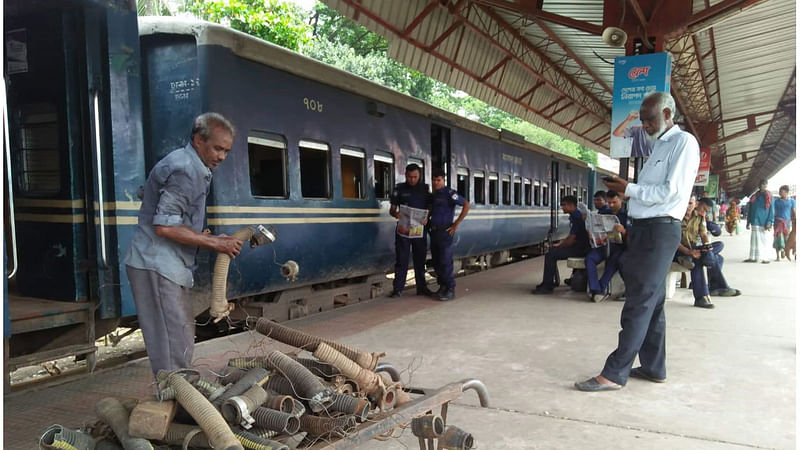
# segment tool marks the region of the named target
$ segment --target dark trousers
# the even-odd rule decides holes
[[[691,285],[695,299],[700,299],[709,294],[709,290],[722,289],[728,289],[728,285],[722,273],[722,266],[725,260],[720,253],[724,247],[723,242],[713,242],[711,251],[704,254],[698,259],[693,258],[694,268],[690,271],[691,279]],[[706,280],[706,272],[708,276]]]
[[[396,252],[395,277],[393,285],[394,292],[402,292],[405,286],[410,254],[413,254],[413,264],[415,275],[416,285],[418,289],[426,285],[425,274],[425,263],[427,255],[427,238],[424,234],[422,238],[410,239],[396,234],[395,248]]]
[[[439,286],[443,286],[452,291],[455,287],[455,282],[453,274],[452,249],[453,236],[448,233],[445,227],[430,228],[430,247],[432,259]]]
[[[618,269],[618,263],[619,259],[622,254],[624,247],[619,244],[612,244],[610,249],[603,247],[591,249],[585,259],[588,283],[590,291],[604,292],[607,288],[611,279]],[[604,272],[602,277],[598,278],[598,272],[597,267],[602,261],[606,261]],[[610,254],[606,257],[607,250]]]
[[[601,375],[617,384],[625,385],[634,360],[637,355],[645,372],[654,377],[666,379],[665,356],[665,338],[666,326],[663,308],[665,299],[665,282],[675,251],[680,241],[681,229],[679,220],[668,223],[660,222],[639,224],[635,223],[629,230],[629,243],[619,262],[626,287],[626,299],[621,315],[621,330],[618,337],[618,348],[608,356]]]
[[[561,260],[565,260],[571,257],[583,257],[588,253],[588,248],[580,245],[575,245],[565,248],[551,248],[545,255],[545,262],[543,275],[542,286],[546,288],[551,288],[555,286],[557,271],[557,261]]]
[[[723,242],[712,242],[712,251],[715,260],[713,265],[707,269],[709,290],[723,289],[727,289],[730,287],[722,273],[724,258],[721,254],[721,252],[724,248]]]

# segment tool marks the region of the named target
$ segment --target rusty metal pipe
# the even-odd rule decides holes
[[[486,408],[490,407],[490,398],[489,394],[488,389],[485,384],[481,381],[477,379],[468,379],[463,381],[462,392],[469,390],[475,390],[478,395],[481,406]]]
[[[356,429],[356,420],[354,416],[345,416],[333,418],[307,415],[300,416],[300,430],[304,431],[313,436],[332,436],[344,437]]]
[[[415,418],[412,421],[412,432],[415,436],[427,439],[435,439],[441,437],[444,432],[445,428],[444,420],[438,415],[429,414],[424,416]]]
[[[294,407],[293,398],[289,395],[277,395],[267,391],[267,398],[263,405],[263,406],[279,411],[287,413],[291,413]]]
[[[473,436],[465,431],[455,426],[449,425],[446,426],[443,434],[439,442],[442,447],[449,450],[468,450],[473,448],[474,444]]]

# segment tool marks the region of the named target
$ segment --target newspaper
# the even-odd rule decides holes
[[[586,227],[589,234],[590,243],[593,248],[603,247],[608,243],[622,244],[623,240],[620,232],[614,230],[614,226],[620,222],[616,215],[608,214],[599,214],[595,212],[590,212],[587,216],[586,223]]]
[[[409,238],[420,238],[424,237],[424,227],[423,222],[427,218],[428,212],[427,210],[414,208],[404,205],[399,205],[399,212],[400,216],[397,226],[397,233],[402,236]]]

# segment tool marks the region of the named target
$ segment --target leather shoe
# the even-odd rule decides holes
[[[541,295],[552,294],[553,290],[553,288],[549,286],[543,285],[538,285],[532,292],[532,294],[537,295]]]
[[[695,300],[694,306],[697,307],[709,309],[713,309],[715,306],[710,300],[709,296],[705,296]]]
[[[754,259],[753,259],[747,258],[749,259],[746,259],[742,262],[749,263],[754,263],[758,262]]]
[[[434,294],[435,293],[428,288],[426,287],[421,287],[416,289],[418,290],[416,291],[417,295],[428,296],[433,296]]]
[[[729,297],[733,297],[741,295],[741,291],[737,289],[729,288],[725,289],[717,289],[710,291],[710,295],[714,296]]]
[[[437,299],[441,301],[448,301],[454,299],[455,295],[453,290],[447,290],[446,292],[442,294],[437,296]]]
[[[616,384],[607,384],[601,383],[594,377],[582,382],[576,382],[574,385],[576,389],[581,391],[588,392],[594,392],[609,391],[620,390],[623,386]]]
[[[629,377],[635,378],[642,379],[656,383],[664,383],[668,380],[665,378],[657,378],[650,375],[643,371],[641,367],[630,369]]]
[[[571,286],[571,280],[572,282],[571,278],[566,278],[563,280],[565,284],[569,286],[570,284]]]
[[[390,298],[397,298],[401,296],[403,294],[399,291],[392,291],[389,295]]]

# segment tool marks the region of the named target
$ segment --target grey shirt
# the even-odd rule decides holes
[[[189,287],[193,286],[193,273],[197,247],[178,243],[167,238],[156,235],[154,226],[186,226],[200,233],[204,225],[206,198],[209,192],[212,175],[210,169],[205,166],[190,143],[184,147],[174,150],[156,164],[149,174],[144,190],[144,195],[138,218],[138,226],[125,259],[125,264],[135,268],[155,271],[170,280],[182,286]]]
[[[631,139],[631,153],[630,157],[634,158],[637,157],[649,157],[652,151],[652,146],[647,139],[646,131],[640,126],[635,126],[633,127],[629,127],[624,130],[624,138]]]

